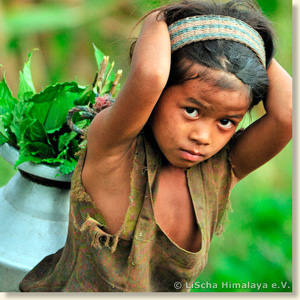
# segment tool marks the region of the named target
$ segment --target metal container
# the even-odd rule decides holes
[[[0,292],[14,292],[19,291],[18,287],[20,282],[26,274],[39,262],[46,256],[55,252],[64,246],[67,235],[69,211],[69,203],[70,185],[72,174],[55,177],[58,173],[58,168],[54,168],[43,164],[35,164],[30,162],[26,162],[18,166],[18,171],[4,187],[0,188]],[[7,162],[14,165],[18,157],[18,150],[7,144],[5,144],[0,147],[0,153]]]

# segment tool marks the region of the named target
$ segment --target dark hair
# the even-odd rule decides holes
[[[171,68],[169,78],[166,87],[181,84],[188,80],[192,79],[189,69],[195,63],[202,65],[211,69],[220,70],[234,74],[238,78],[244,83],[250,87],[251,103],[249,109],[266,98],[268,87],[268,78],[266,70],[253,51],[246,46],[238,42],[225,40],[206,40],[187,45],[173,52],[171,56]],[[211,14],[229,16],[244,21],[256,30],[261,36],[263,40],[266,54],[266,66],[268,66],[274,54],[274,45],[275,35],[271,23],[262,13],[256,2],[251,0],[232,0],[228,2],[211,0],[184,0],[182,1],[170,4],[160,7],[148,13],[145,17],[153,11],[159,11],[163,14],[168,26],[180,19],[197,15],[207,15]],[[221,80],[214,84],[224,88]],[[134,49],[134,44],[131,45],[130,58]],[[206,75],[202,73],[196,77],[202,78]]]

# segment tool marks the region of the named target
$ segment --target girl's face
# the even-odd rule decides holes
[[[211,85],[208,81],[196,79],[189,80],[181,85],[168,87],[164,91],[154,110],[151,121],[151,127],[157,143],[169,163],[177,167],[186,169],[213,156],[226,145],[235,132],[238,125],[249,108],[248,90],[236,77],[232,76],[229,80],[237,80],[236,84],[241,87],[237,89],[221,89]],[[219,76],[222,71],[212,71],[215,76]]]

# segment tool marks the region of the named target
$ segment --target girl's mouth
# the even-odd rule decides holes
[[[205,156],[201,154],[201,153],[189,150],[186,150],[180,149],[181,156],[185,159],[189,161],[195,162],[200,160]]]

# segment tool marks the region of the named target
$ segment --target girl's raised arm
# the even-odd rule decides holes
[[[273,59],[267,71],[269,79],[269,87],[267,99],[264,105],[266,114],[247,128],[244,132],[237,137],[232,149],[232,163],[235,176],[239,180],[268,161],[283,149],[292,137],[292,80],[288,73]]]
[[[95,117],[89,129],[88,136],[89,153],[96,159],[105,156],[111,157],[119,156],[128,150],[135,138],[143,128],[160,96],[167,82],[170,70],[170,63],[171,51],[170,40],[167,25],[161,16],[157,19],[158,11],[147,16],[145,19],[133,53],[130,71],[128,77],[113,106],[104,110]]]

